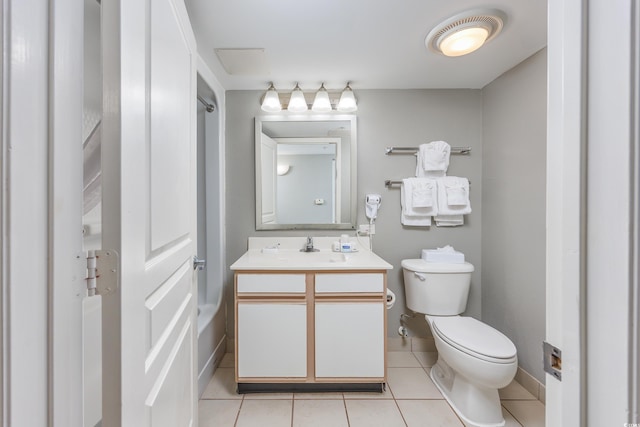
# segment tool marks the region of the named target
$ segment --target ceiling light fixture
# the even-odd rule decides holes
[[[346,86],[342,91],[336,90],[327,90],[323,82],[314,96],[314,100],[313,104],[308,104],[304,93],[297,82],[294,88],[290,93],[279,94],[273,84],[269,82],[269,86],[265,94],[259,100],[262,111],[276,113],[284,109],[290,112],[297,113],[305,113],[309,108],[315,113],[331,113],[334,109],[340,112],[348,113],[358,111],[357,103],[352,89],[349,81]]]
[[[355,97],[353,92],[350,86],[350,82],[348,82],[346,86],[341,95],[339,102],[337,106],[337,110],[343,112],[353,112],[357,111],[357,105]]]
[[[270,83],[270,85],[262,100],[261,107],[262,110],[268,112],[279,112],[282,110],[282,106],[280,102],[278,93],[273,84],[274,83]]]
[[[317,112],[328,112],[332,110],[331,102],[330,101],[329,94],[324,86],[323,82],[321,86],[317,92],[312,106],[312,111]]]
[[[432,51],[453,57],[465,55],[479,49],[482,45],[496,37],[502,29],[506,21],[506,14],[500,10],[494,9],[474,9],[453,16],[435,27],[428,35],[425,40],[426,46]]]
[[[295,112],[303,112],[308,110],[308,106],[303,92],[299,86],[297,82],[296,85],[291,93],[291,95],[287,109],[288,111]]]

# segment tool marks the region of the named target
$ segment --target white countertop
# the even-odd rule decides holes
[[[337,237],[314,237],[314,247],[321,249],[317,252],[299,252],[306,241],[306,237],[269,238],[259,237],[249,237],[248,251],[231,266],[231,270],[382,270],[391,270],[393,266],[368,249],[368,238],[362,238],[358,240],[351,236],[350,241],[357,244],[357,252],[348,253],[332,252],[331,243],[340,239]]]

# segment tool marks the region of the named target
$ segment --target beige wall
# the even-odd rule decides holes
[[[482,162],[483,174],[482,199],[483,203],[482,236],[483,267],[482,274],[482,320],[506,334],[517,346],[520,367],[544,382],[542,367],[542,345],[545,335],[545,281],[546,125],[546,48],[501,76],[483,89],[483,141]]]

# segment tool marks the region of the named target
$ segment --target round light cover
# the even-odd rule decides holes
[[[485,42],[489,34],[488,30],[486,28],[478,27],[472,27],[463,29],[444,36],[439,45],[440,49],[445,56],[461,56],[472,52],[480,48]]]
[[[493,39],[500,33],[506,21],[506,14],[500,10],[494,9],[474,9],[456,15],[446,20],[432,30],[425,39],[425,44],[431,51],[449,56],[461,56],[475,51],[485,43]]]

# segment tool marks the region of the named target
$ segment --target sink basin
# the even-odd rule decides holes
[[[302,266],[313,267],[318,264],[335,263],[345,263],[356,253],[352,254],[338,253],[329,251],[309,252],[287,251],[279,251],[278,253],[272,254],[264,254],[260,253],[256,254],[251,254],[251,260],[262,264],[285,263],[290,263],[289,267],[298,265]]]

